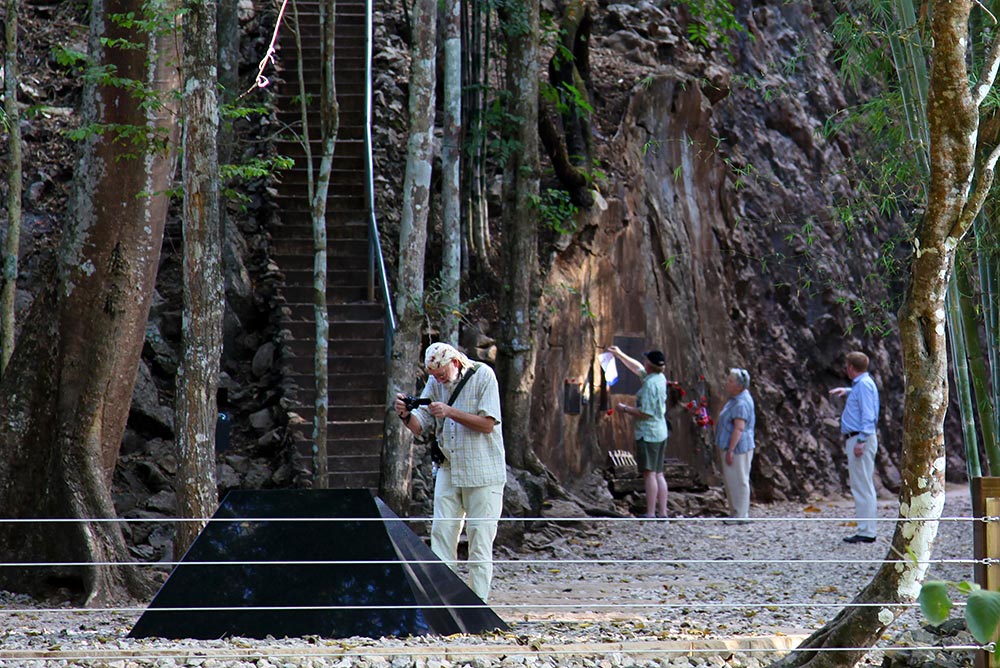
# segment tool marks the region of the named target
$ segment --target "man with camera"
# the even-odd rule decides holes
[[[435,439],[440,452],[434,488],[434,515],[431,532],[431,550],[454,569],[457,559],[457,547],[464,521],[468,518],[470,588],[485,602],[488,598],[493,573],[492,549],[503,504],[503,491],[506,478],[505,454],[500,424],[500,404],[498,384],[494,372],[486,365],[475,363],[449,344],[439,342],[428,346],[425,355],[425,366],[429,377],[419,399],[398,393],[393,408],[409,430],[417,437]]]

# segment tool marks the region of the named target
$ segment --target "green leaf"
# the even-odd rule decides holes
[[[998,625],[1000,625],[1000,592],[979,590],[972,592],[969,596],[967,601],[965,615],[969,630],[979,643],[988,643],[996,637]]]
[[[967,581],[962,581],[955,585],[960,592],[964,594],[970,594],[975,591],[979,591],[982,587],[978,584],[973,582]]]
[[[947,591],[947,583],[940,581],[927,581],[921,588],[918,598],[923,615],[931,624],[938,625],[944,622],[948,617],[952,604]]]

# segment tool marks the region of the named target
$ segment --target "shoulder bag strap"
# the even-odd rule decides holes
[[[464,374],[456,387],[451,394],[447,402],[448,406],[453,405],[463,387],[481,365],[477,363],[468,371],[470,372]],[[435,421],[437,424],[437,420],[435,417]]]
[[[450,396],[447,403],[449,406],[454,404],[454,403],[465,384],[478,369],[481,366],[477,363],[470,369],[468,373],[464,374],[459,383],[455,388]]]

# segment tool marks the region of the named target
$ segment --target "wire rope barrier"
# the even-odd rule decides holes
[[[821,615],[848,608],[890,610],[896,618],[920,607],[915,602],[846,601],[847,587],[818,587],[810,598],[808,592],[767,592],[766,580],[746,596],[727,594],[712,583],[686,582],[679,598],[674,591],[644,592],[649,601],[618,587],[613,579],[599,581],[606,589],[586,600],[566,596],[566,600],[518,600],[512,591],[485,606],[510,616],[514,631],[459,639],[449,637],[431,641],[384,639],[301,640],[301,645],[288,649],[289,639],[197,641],[192,645],[159,639],[117,639],[118,647],[95,650],[93,634],[62,631],[58,640],[25,649],[0,645],[0,666],[9,661],[101,662],[111,660],[146,661],[268,658],[286,660],[337,660],[381,656],[448,656],[497,660],[512,656],[557,657],[627,655],[670,657],[725,653],[779,655],[790,652],[991,652],[995,645],[961,642],[920,643],[918,637],[899,645],[884,637],[875,647],[795,648],[817,622],[806,622],[794,636],[778,632],[770,645],[760,647],[762,628],[750,628],[745,635],[725,635],[726,624],[686,630],[680,621],[696,611],[709,618],[726,611],[751,617],[759,612]],[[868,568],[884,565],[939,567],[969,571],[974,567],[1000,563],[998,559],[904,555],[881,559],[863,555],[791,557],[776,550],[773,557],[747,556],[737,552],[731,556],[570,556],[529,555],[491,560],[502,575],[519,580],[521,572],[534,572],[541,578],[572,567],[572,576],[593,585],[596,573],[611,578],[639,572],[638,591],[673,567],[697,573],[717,573],[719,568],[780,569],[781,573],[812,567],[825,577],[841,567]],[[112,637],[150,608],[141,604],[117,606],[44,605],[26,597],[0,595],[0,637],[48,638],[63,620],[55,617],[43,631],[32,630],[32,622],[63,614],[70,620],[93,614],[111,616],[92,625],[101,638]],[[392,559],[223,559],[136,561],[101,560],[0,561],[0,569],[46,569],[151,567],[170,570],[182,567],[372,567],[441,565],[441,560],[411,557]],[[0,518],[0,524],[69,524],[73,523],[170,524],[193,521],[207,525],[239,524],[242,529],[258,523],[311,523],[349,525],[353,523],[432,523],[433,517],[260,517]],[[667,532],[677,526],[699,533],[730,518],[543,517],[502,517],[498,521],[553,527],[579,537],[601,539],[601,530],[658,523]],[[344,613],[481,609],[483,605],[370,603],[357,599],[347,604],[332,601],[330,605],[220,605],[156,607],[157,612],[195,613],[340,611]],[[878,517],[876,521],[886,524],[931,522],[959,527],[1000,521],[1000,517],[950,516],[934,518]],[[751,517],[747,523],[853,524],[858,518],[806,515]],[[627,638],[593,640],[586,628],[605,623],[608,613],[630,630]],[[548,628],[556,635],[575,630],[564,642],[545,636]],[[462,559],[459,568],[487,562]],[[955,601],[954,610],[962,612],[964,601]],[[461,518],[470,523],[487,518]],[[879,540],[887,548],[891,540]],[[317,650],[316,643],[329,645]]]
[[[373,655],[392,656],[409,654],[402,648],[389,647],[377,652],[368,647],[366,652],[341,649],[327,651],[289,651],[252,649],[219,651],[187,651],[152,653],[96,652],[78,654],[73,652],[57,653],[62,660],[81,661],[85,660],[100,661],[112,657],[136,660],[158,660],[191,656],[200,660],[245,658],[279,658],[292,659],[315,658],[365,658]],[[776,653],[815,652],[820,651],[833,653],[865,651],[871,648],[859,647],[832,647],[819,650],[812,648],[802,650],[767,647],[747,647],[736,650],[724,647],[674,647],[644,648],[627,645],[623,648],[610,647],[593,652],[598,655],[630,653],[651,654],[717,654],[723,651],[746,653]],[[427,657],[451,655],[462,657],[484,657],[497,658],[529,654],[544,656],[580,656],[580,649],[574,648],[508,646],[475,650],[475,646],[465,646],[461,648],[431,648],[419,653]],[[914,651],[995,651],[995,643],[985,645],[971,644],[910,646],[898,648],[886,647],[885,651],[909,650]],[[29,651],[10,650],[6,651],[0,650],[0,657],[7,656],[24,660],[46,660],[46,657],[31,656]]]
[[[292,606],[284,605],[210,606],[156,607],[155,612],[297,611],[366,610],[474,610],[486,607],[505,610],[536,609],[574,610],[582,607],[577,603],[490,603],[486,604],[447,604],[325,605],[306,605]],[[681,603],[672,603],[651,601],[640,603],[588,603],[586,607],[590,609],[716,609],[744,609],[767,608],[779,605],[785,608],[827,608],[832,609],[855,608],[885,608],[910,609],[920,607],[915,603],[887,602],[793,602],[767,603],[711,602],[688,601]],[[129,612],[140,613],[148,609],[144,606],[120,607],[75,607],[31,608],[32,613],[59,613],[72,614]],[[964,603],[958,602],[955,607],[962,607]],[[0,609],[0,614],[7,611]]]
[[[213,517],[191,518],[165,517],[127,518],[0,518],[0,524],[128,523],[236,523],[281,522],[327,523],[335,522],[378,523],[398,522],[403,523],[432,522],[435,518],[429,516],[413,517],[266,517]],[[627,517],[511,517],[489,518],[479,517],[443,518],[452,521],[487,521],[535,523],[616,523],[689,524],[710,523],[721,524],[734,519],[729,517],[684,517],[662,518]],[[975,517],[967,516],[950,516],[937,518],[916,517],[904,518],[860,518],[880,523],[938,522],[978,522],[985,523],[1000,522],[1000,516]],[[819,522],[854,523],[860,519],[854,516],[830,517],[807,517],[785,516],[781,517],[755,517],[743,519],[742,524],[777,522]]]
[[[990,558],[978,559],[860,559],[747,559],[731,558],[711,559],[612,559],[608,558],[578,559],[525,559],[461,560],[467,564],[491,563],[495,565],[542,566],[569,565],[733,565],[746,564],[770,566],[778,564],[782,565],[889,564],[918,564],[991,565],[999,561]],[[320,559],[285,560],[276,559],[272,560],[152,561],[104,561],[0,562],[0,567],[63,567],[118,566],[172,567],[181,565],[190,566],[257,566],[294,565],[298,566],[319,565],[390,565],[394,564],[423,565],[440,563],[439,559],[401,559],[390,560]]]

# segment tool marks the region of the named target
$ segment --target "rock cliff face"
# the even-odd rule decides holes
[[[593,40],[595,104],[601,116],[602,161],[610,173],[602,205],[580,215],[576,233],[551,254],[541,300],[533,423],[538,454],[567,484],[605,463],[608,450],[631,447],[631,427],[626,417],[604,410],[628,396],[603,395],[597,352],[614,342],[634,344],[634,352],[661,347],[668,357],[668,377],[681,382],[694,400],[701,376],[713,416],[724,402],[723,381],[730,366],[748,368],[757,408],[757,447],[752,476],[755,498],[762,501],[846,490],[846,466],[838,418],[843,403],[828,396],[829,388],[847,384],[843,354],[851,349],[865,350],[883,397],[877,475],[889,489],[897,486],[902,408],[901,358],[893,316],[903,283],[888,285],[875,272],[883,244],[903,226],[872,209],[845,222],[843,204],[857,199],[856,185],[861,176],[852,147],[864,138],[823,133],[828,121],[849,105],[833,67],[832,44],[824,31],[834,10],[827,4],[759,2],[740,17],[749,30],[728,48],[698,49],[687,40],[685,12],[658,2],[600,7]],[[667,451],[712,477],[715,466],[709,431],[699,429],[680,403],[668,414],[673,428]],[[578,414],[566,414],[564,399],[580,389],[585,400]]]

